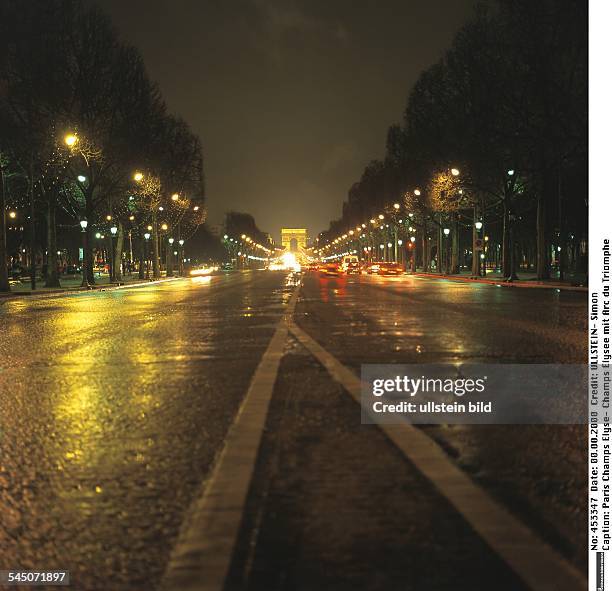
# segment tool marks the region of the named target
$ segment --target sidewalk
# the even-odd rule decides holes
[[[486,277],[474,277],[468,272],[464,272],[454,275],[448,275],[436,273],[425,273],[417,271],[416,273],[408,273],[416,277],[443,279],[463,282],[482,283],[506,287],[529,288],[543,288],[583,292],[588,292],[588,287],[579,285],[575,285],[570,281],[561,281],[553,279],[546,281],[538,280],[536,274],[532,273],[518,273],[518,279],[512,282],[506,281],[502,274],[498,272],[491,272],[487,273]]]
[[[37,278],[37,287],[35,291],[31,291],[31,287],[28,277],[23,281],[15,282],[11,280],[11,292],[0,293],[0,301],[7,298],[34,297],[42,297],[84,291],[100,291],[154,283],[179,279],[179,277],[173,277],[167,278],[163,276],[159,279],[155,280],[151,279],[139,279],[137,273],[128,276],[124,276],[120,282],[109,283],[109,276],[104,274],[100,275],[96,274],[95,278],[96,284],[87,288],[81,286],[82,279],[80,275],[68,276],[61,276],[60,281],[61,287],[44,287],[44,278]]]

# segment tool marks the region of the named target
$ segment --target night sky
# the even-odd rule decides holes
[[[365,165],[372,159],[383,157],[387,126],[401,120],[408,92],[421,71],[438,59],[451,42],[454,33],[469,16],[475,0],[179,0],[102,0],[98,2],[111,16],[123,38],[141,50],[151,77],[158,82],[171,111],[184,117],[203,141],[207,182],[207,203],[210,224],[219,224],[229,208],[253,214],[259,227],[278,239],[281,227],[307,227],[312,236],[325,228],[331,219],[339,216],[350,185],[359,179]]]

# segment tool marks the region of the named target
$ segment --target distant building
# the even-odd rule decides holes
[[[223,233],[223,228],[221,225],[215,224],[210,224],[212,225],[208,225],[208,229],[211,234],[216,237],[220,237]]]
[[[281,244],[287,251],[295,252],[301,249],[305,249],[307,246],[308,237],[306,229],[286,228],[281,229]]]

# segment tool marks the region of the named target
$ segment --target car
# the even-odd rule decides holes
[[[337,262],[332,262],[330,263],[325,263],[319,267],[319,272],[323,275],[339,276],[342,272],[341,264]]]
[[[404,273],[404,269],[402,265],[398,263],[392,262],[379,262],[378,265],[377,275],[400,275]]]
[[[353,255],[348,255],[343,257],[341,265],[343,272],[347,274],[359,274],[360,270],[359,261],[358,257]]]
[[[368,274],[377,274],[379,270],[380,263],[376,262],[369,262],[364,265],[362,269],[362,272]]]

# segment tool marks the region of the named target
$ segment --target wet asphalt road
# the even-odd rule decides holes
[[[0,568],[70,569],[75,590],[155,590],[189,504],[197,497],[292,290],[282,273],[252,272],[122,290],[31,300],[8,300],[0,304]],[[289,341],[277,383],[228,589],[482,589],[495,576],[498,589],[522,589],[521,584],[417,471],[402,458],[374,426],[360,426],[359,409],[297,343]],[[329,279],[307,274],[296,311],[296,322],[346,365],[358,371],[361,363],[473,361],[492,363],[574,363],[586,361],[586,294],[534,289],[517,289],[413,278],[356,277]],[[458,426],[427,428],[458,464],[575,564],[584,568],[586,446],[583,427],[492,427]]]
[[[69,569],[75,590],[152,590],[160,577],[186,508],[199,490],[273,331],[288,295],[283,276],[239,274],[139,288],[25,301],[10,300],[0,304],[0,370],[0,569]]]

